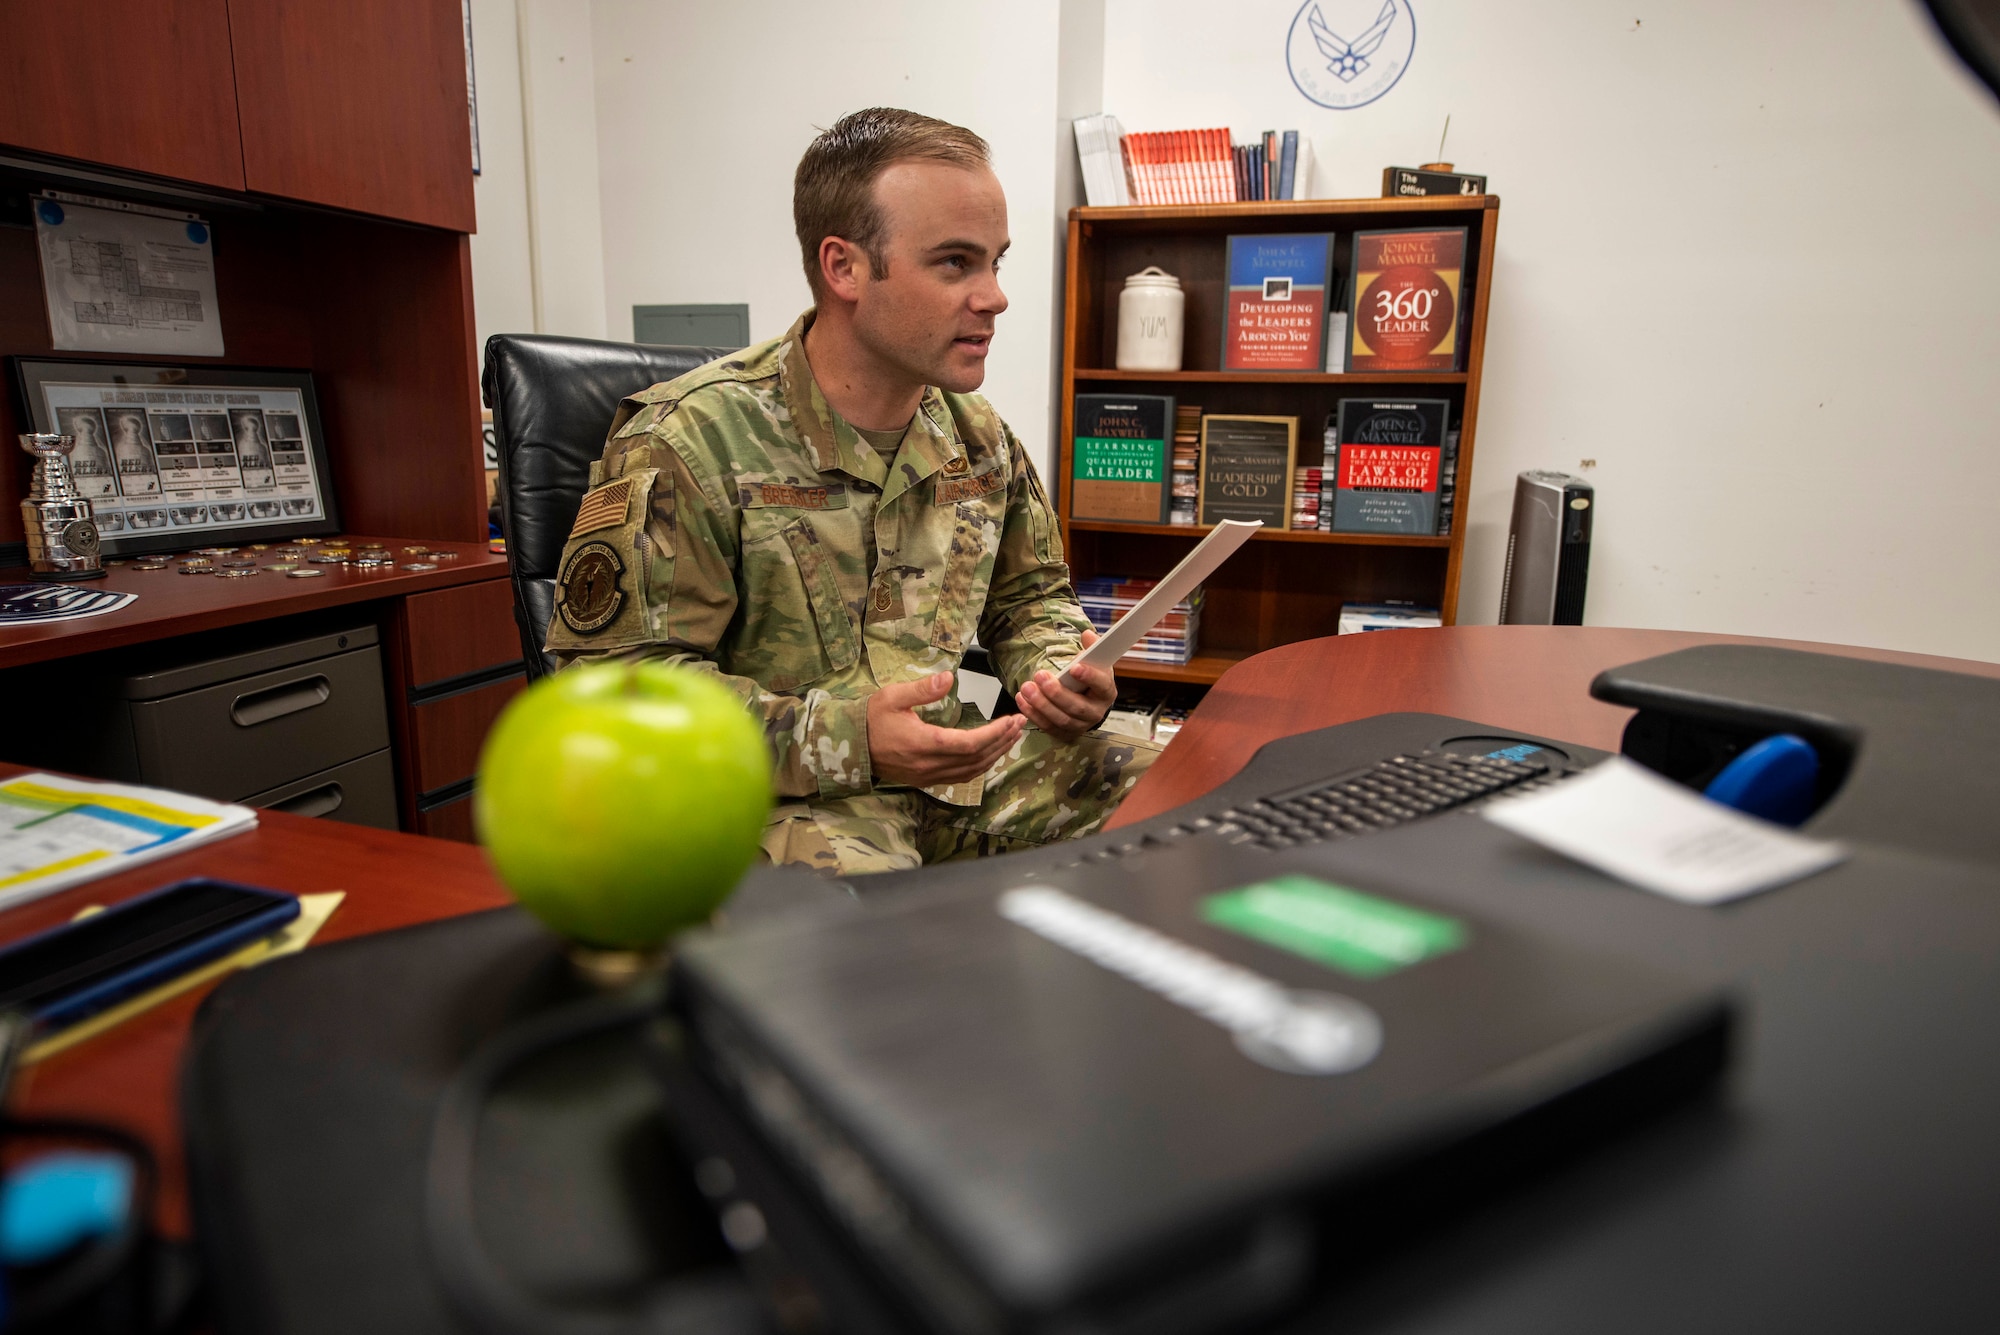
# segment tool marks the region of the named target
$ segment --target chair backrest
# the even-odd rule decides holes
[[[675,347],[618,343],[552,335],[494,335],[488,339],[482,381],[483,398],[492,412],[499,467],[498,501],[515,597],[515,610],[529,680],[545,675],[555,664],[542,650],[554,605],[555,575],[588,482],[589,466],[600,458],[618,401],[654,384],[670,380],[738,349]]]

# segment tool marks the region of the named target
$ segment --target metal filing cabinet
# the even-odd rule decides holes
[[[389,829],[397,828],[395,784],[378,631],[370,624],[209,657],[86,675],[65,691],[71,719],[89,718],[90,726],[70,731],[69,755],[50,754],[47,762],[98,777],[133,781],[256,806]]]

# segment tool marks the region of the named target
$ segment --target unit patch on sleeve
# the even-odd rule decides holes
[[[584,497],[569,536],[573,538],[608,527],[619,525],[625,522],[632,483],[628,477],[591,491]]]
[[[558,583],[558,611],[564,623],[577,634],[592,634],[615,620],[625,596],[618,583],[624,566],[617,552],[605,542],[591,542],[577,549],[564,565]]]

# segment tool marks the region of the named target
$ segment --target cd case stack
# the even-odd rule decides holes
[[[1170,523],[1176,525],[1192,525],[1196,523],[1199,499],[1199,443],[1202,408],[1196,405],[1179,405],[1176,409],[1176,417],[1172,442],[1171,471]]]
[[[1136,661],[1174,665],[1189,663],[1196,651],[1203,591],[1199,588],[1179,603],[1125,656]],[[1075,587],[1083,610],[1097,631],[1102,634],[1140,602],[1155,586],[1155,580],[1102,576],[1079,581]]]
[[[1323,470],[1319,465],[1296,468],[1292,521],[1292,530],[1315,530],[1320,528],[1322,482]]]

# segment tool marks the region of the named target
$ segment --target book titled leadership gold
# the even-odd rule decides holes
[[[1350,313],[1350,373],[1458,371],[1463,368],[1463,271],[1467,246],[1467,228],[1357,232],[1354,237]]]
[[[1202,461],[1199,524],[1212,526],[1225,520],[1260,521],[1270,530],[1289,529],[1298,419],[1294,417],[1212,414],[1202,417],[1201,432]]]

